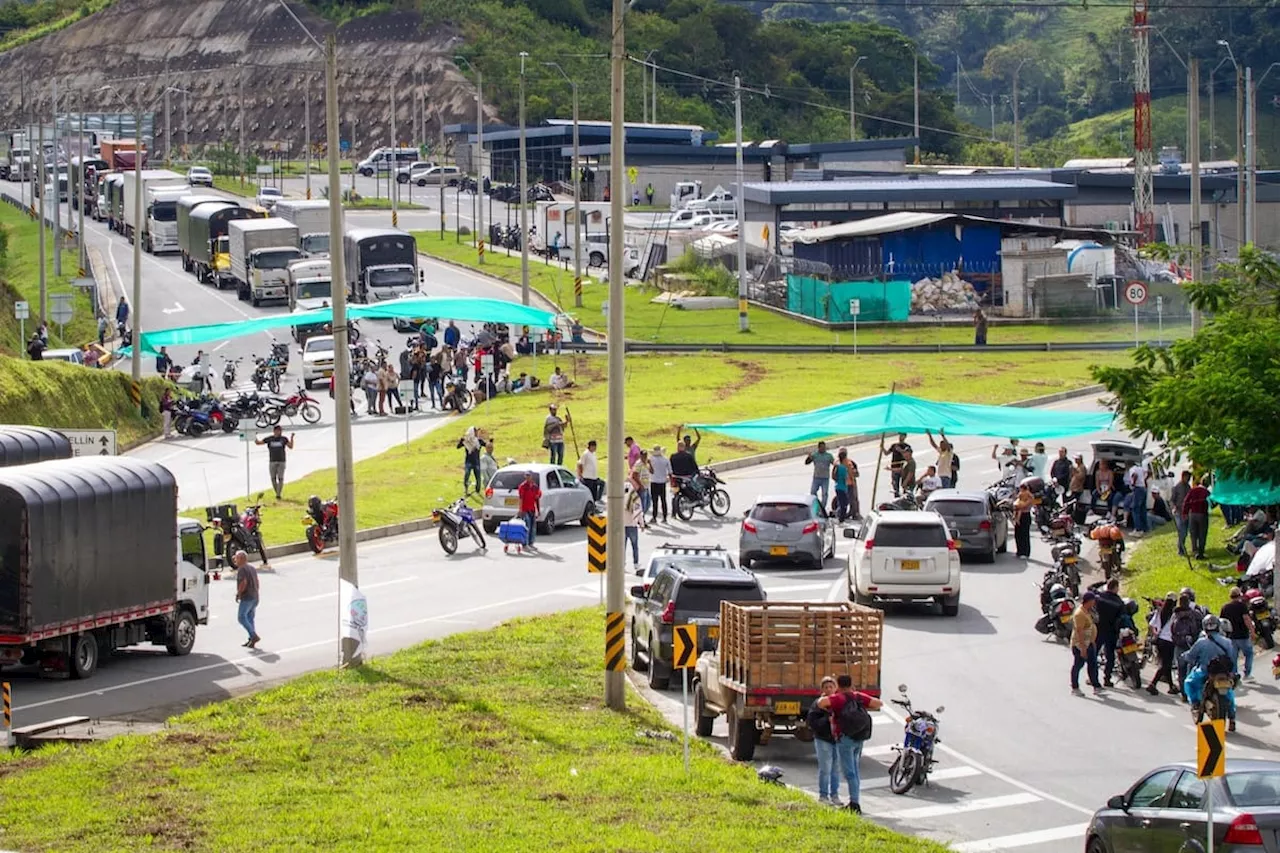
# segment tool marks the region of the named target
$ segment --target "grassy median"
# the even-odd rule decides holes
[[[739,332],[737,308],[686,311],[651,302],[658,290],[633,285],[626,292],[626,335],[629,340],[668,343],[719,343],[852,345],[852,331],[834,332],[761,309],[752,309],[750,333]],[[1115,321],[1072,324],[993,324],[988,331],[990,344],[1110,341],[1134,341],[1133,321],[1118,317]],[[594,278],[584,278],[583,308],[574,309],[572,264],[568,270],[532,256],[530,264],[530,286],[592,327],[602,328],[606,321],[600,307],[607,299],[607,286]],[[939,324],[922,322],[909,328],[862,325],[858,331],[858,344],[972,344],[974,331],[968,322]],[[421,251],[453,262],[478,267],[477,252],[465,235],[459,244],[453,231],[446,231],[443,241],[436,230],[413,232]],[[484,272],[519,284],[520,260],[501,251],[487,251]],[[1163,341],[1190,335],[1189,322],[1165,322]],[[1146,322],[1140,329],[1143,341],[1157,341],[1157,325]],[[588,273],[600,277],[605,272],[597,267]]]
[[[1224,543],[1232,531],[1225,526],[1220,511],[1211,512],[1205,560],[1189,560],[1177,555],[1177,533],[1172,523],[1162,525],[1155,531],[1138,540],[1130,539],[1126,564],[1125,595],[1150,597],[1162,597],[1167,593],[1189,586],[1196,591],[1197,601],[1216,613],[1227,600],[1230,588],[1217,582],[1219,577],[1235,577],[1235,556],[1225,550]],[[1231,567],[1224,570],[1213,571],[1209,565]]]
[[[1078,353],[1053,356],[984,353],[947,356],[751,356],[631,354],[627,359],[626,396],[627,431],[647,449],[659,443],[673,453],[676,428],[681,424],[722,422],[794,412],[887,391],[896,382],[899,391],[934,399],[987,403],[1005,403],[1088,385],[1088,365],[1125,359],[1124,353]],[[562,393],[541,390],[521,395],[504,395],[414,441],[356,464],[357,520],[361,529],[426,517],[434,507],[449,503],[462,493],[462,452],[455,447],[464,429],[473,424],[494,436],[499,465],[509,457],[522,461],[546,458],[540,444],[547,403],[555,401],[572,416],[574,425],[566,437],[566,460],[571,466],[591,438],[606,438],[606,360],[597,356],[519,359],[512,371],[535,373],[545,384],[556,364],[578,384]],[[268,545],[301,540],[300,520],[311,493],[329,497],[337,491],[333,469],[316,472],[286,486],[284,501],[268,500],[264,512],[264,530]],[[713,462],[780,447],[705,434],[698,459]],[[364,415],[354,424],[354,442],[359,443]]]
[[[595,608],[507,623],[490,631],[459,635],[396,653],[355,671],[316,673],[253,696],[212,705],[176,718],[165,733],[0,759],[3,846],[20,850],[101,851],[417,850],[556,851],[726,850],[849,851],[853,853],[943,853],[941,845],[891,832],[788,789],[759,782],[751,767],[731,763],[695,738],[690,776],[683,772],[680,741],[647,736],[672,729],[632,693],[624,713],[603,709],[601,659],[602,611]]]
[[[4,247],[0,262],[0,278],[4,279],[0,291],[0,352],[20,356],[25,353],[25,341],[19,341],[21,324],[15,318],[14,301],[28,301],[30,308],[30,318],[25,321],[25,333],[28,340],[38,325],[40,312],[39,267],[39,228],[34,218],[8,204],[0,204],[0,227],[4,232]],[[72,293],[73,318],[64,328],[50,322],[50,347],[74,346],[96,340],[98,327],[95,312],[86,290],[74,288],[70,282],[78,273],[78,257],[74,248],[62,254],[62,277],[53,276],[52,229],[46,229],[46,287],[49,294]]]

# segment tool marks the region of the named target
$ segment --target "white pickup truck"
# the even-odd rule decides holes
[[[685,202],[684,210],[726,215],[737,215],[737,201],[734,195],[729,191],[718,185],[713,192],[704,198],[693,199]]]

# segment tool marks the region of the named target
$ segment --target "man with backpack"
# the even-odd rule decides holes
[[[851,677],[844,673],[837,677],[837,693],[819,698],[817,703],[819,707],[829,712],[833,737],[840,766],[848,784],[850,797],[847,807],[856,813],[861,814],[859,764],[864,743],[871,737],[872,723],[869,711],[880,710],[881,702],[878,698],[853,690]],[[838,805],[838,791],[832,791],[832,800]]]
[[[1203,614],[1192,603],[1191,597],[1184,592],[1179,597],[1171,618],[1171,637],[1177,662],[1179,690],[1183,689],[1187,675],[1188,666],[1185,655],[1193,646],[1200,631]]]
[[[1221,635],[1221,621],[1218,616],[1210,614],[1203,617],[1202,625],[1204,633],[1181,658],[1189,668],[1183,688],[1187,701],[1196,707],[1202,700],[1205,682],[1209,676],[1230,674],[1234,675],[1236,671],[1236,650],[1229,639]],[[1227,709],[1228,732],[1236,731],[1236,709],[1233,688],[1225,693]]]

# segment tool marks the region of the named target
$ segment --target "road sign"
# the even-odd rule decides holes
[[[15,319],[24,320],[30,318],[30,306],[28,301],[17,301],[14,305]]]
[[[589,573],[602,573],[606,571],[606,534],[607,526],[605,517],[591,514],[588,518],[587,533],[587,561]]]
[[[1143,304],[1147,301],[1148,293],[1147,286],[1143,281],[1131,280],[1125,286],[1124,294],[1126,301],[1135,306]]]
[[[74,313],[72,304],[73,294],[67,293],[49,294],[51,304],[50,311],[50,319],[60,325],[64,325],[72,319]]]
[[[849,302],[849,313],[852,317],[856,317],[860,315],[860,299],[851,299]]]
[[[97,455],[102,456],[112,456],[117,454],[117,434],[115,430],[109,429],[91,430],[59,429],[58,431],[68,438],[72,448],[72,455],[76,457]]]
[[[260,176],[270,176],[274,174],[274,169],[272,164],[261,164],[256,167],[256,174]]]
[[[1197,723],[1197,774],[1200,779],[1223,776],[1225,763],[1225,724],[1223,720],[1214,720]]]
[[[698,628],[696,624],[674,626],[673,633],[674,650],[673,655],[673,668],[678,669],[695,668],[698,656],[697,641]]]

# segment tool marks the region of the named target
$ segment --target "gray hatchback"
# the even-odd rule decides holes
[[[950,489],[940,489],[930,493],[923,509],[935,512],[942,516],[958,542],[961,556],[976,556],[984,562],[994,562],[997,553],[1007,552],[1009,531],[1007,514],[999,510],[993,497],[985,491]]]
[[[758,497],[752,507],[745,511],[740,533],[739,564],[743,569],[762,562],[783,562],[821,568],[826,557],[834,554],[836,521],[825,512],[820,498],[810,495],[774,495]]]

